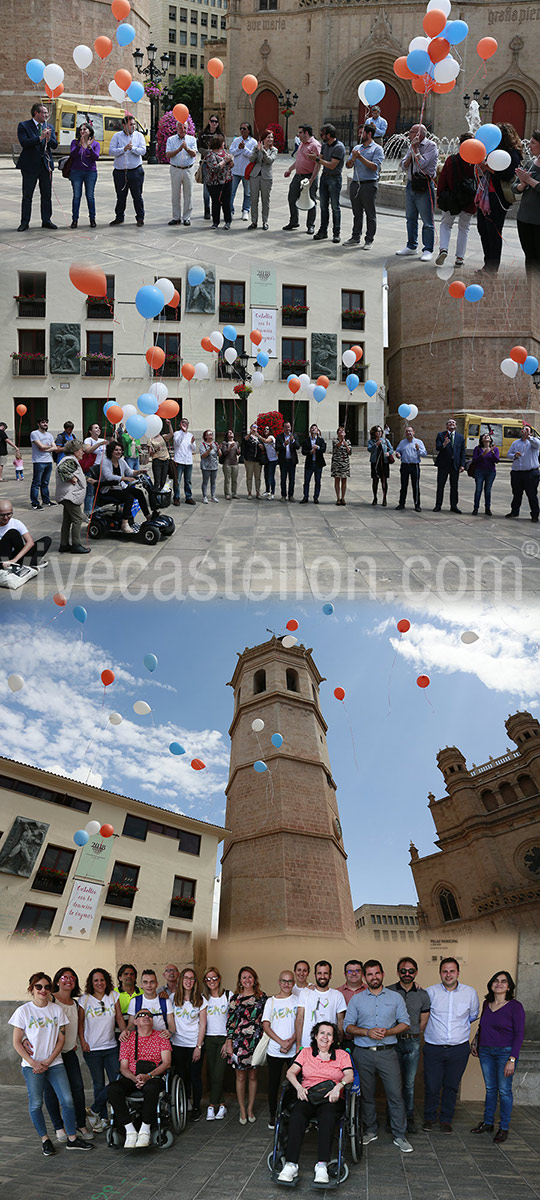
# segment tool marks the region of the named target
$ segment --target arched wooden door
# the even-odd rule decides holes
[[[256,98],[254,108],[254,134],[256,137],[257,132],[262,132],[271,124],[279,124],[279,107],[277,98],[272,91],[265,89]]]
[[[504,122],[512,124],[520,137],[524,136],[525,129],[526,109],[526,101],[520,93],[512,89],[510,89],[501,94],[495,102],[491,119],[493,123]]]
[[[388,122],[388,126],[385,137],[388,137],[395,132],[400,113],[401,105],[400,97],[392,85],[387,83],[385,96],[380,103],[381,115]],[[358,112],[358,122],[360,128],[362,126],[365,116],[365,106],[360,102]]]

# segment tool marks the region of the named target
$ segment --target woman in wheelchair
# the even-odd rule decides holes
[[[136,532],[129,523],[129,519],[134,499],[138,500],[143,514],[148,518],[150,514],[145,491],[129,483],[126,479],[145,473],[145,468],[132,469],[126,462],[122,454],[122,447],[115,442],[111,442],[106,445],[101,468],[101,474],[99,487],[101,504],[119,500],[123,502],[121,529],[123,533],[132,534]]]
[[[324,1184],[329,1182],[328,1165],[336,1125],[343,1111],[344,1103],[342,1094],[345,1086],[352,1083],[354,1075],[349,1054],[337,1048],[337,1028],[335,1024],[320,1022],[313,1027],[310,1048],[302,1049],[289,1069],[286,1078],[296,1091],[297,1097],[291,1112],[286,1151],[286,1163],[277,1179],[284,1183],[293,1183],[298,1175],[298,1165],[301,1145],[309,1120],[316,1116],[318,1124],[318,1161],[315,1167],[314,1183]]]
[[[164,1084],[163,1077],[171,1065],[171,1051],[169,1041],[153,1028],[153,1017],[149,1010],[141,1008],[135,1017],[135,1028],[121,1044],[120,1077],[108,1085],[107,1097],[114,1111],[116,1125],[125,1129],[125,1149],[146,1147],[150,1144],[151,1126],[156,1117],[158,1099]],[[143,1097],[141,1126],[138,1133],[132,1121],[126,1097],[140,1091]]]

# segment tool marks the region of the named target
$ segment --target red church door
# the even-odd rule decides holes
[[[280,120],[278,100],[274,93],[267,89],[260,92],[255,101],[254,110],[254,124],[255,126],[254,133],[256,137],[257,132],[262,132],[271,124],[279,124]]]
[[[500,95],[495,102],[491,119],[493,123],[505,122],[513,125],[520,137],[524,136],[525,129],[526,107],[525,99],[516,90],[508,90]]]

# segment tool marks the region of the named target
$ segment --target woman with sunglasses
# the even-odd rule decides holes
[[[206,1120],[222,1120],[226,1114],[227,1110],[224,1104],[224,1093],[223,1086],[227,1057],[225,1048],[227,1016],[232,992],[223,989],[221,973],[215,968],[210,966],[205,972],[204,981],[207,998],[207,1019],[205,1045],[210,1102],[207,1108]]]
[[[206,1012],[207,1002],[201,991],[195,971],[191,968],[185,968],[180,975],[174,998],[174,1016],[176,1029],[171,1038],[173,1065],[176,1072],[184,1082],[187,1098],[192,1100],[191,1120],[195,1122],[201,1119],[202,1077],[202,1066],[203,1048],[206,1029]]]
[[[79,997],[79,1035],[84,1057],[91,1075],[94,1089],[94,1101],[88,1112],[88,1121],[94,1132],[103,1132],[107,1118],[107,1088],[105,1084],[105,1071],[110,1082],[117,1078],[119,1067],[118,1047],[115,1036],[115,1022],[122,1032],[127,1028],[110,974],[106,969],[96,968],[90,972],[86,981],[84,994]]]
[[[22,1060],[22,1070],[29,1097],[29,1109],[31,1120],[41,1140],[44,1157],[54,1156],[55,1150],[48,1136],[42,1109],[45,1083],[48,1079],[61,1105],[67,1139],[66,1150],[93,1150],[92,1144],[77,1136],[75,1112],[66,1069],[62,1061],[62,1052],[65,1040],[66,1015],[61,1006],[51,1001],[52,979],[43,972],[36,972],[30,978],[27,991],[32,999],[16,1009],[9,1022],[13,1027],[13,1047]]]
[[[78,1007],[77,1000],[81,991],[77,974],[71,967],[63,967],[56,972],[52,984],[53,1002],[61,1007],[67,1020],[62,1058],[67,1074],[75,1111],[77,1135],[87,1141],[93,1141],[94,1133],[86,1130],[86,1113],[84,1087],[79,1060],[76,1049],[78,1037]],[[58,1100],[49,1080],[46,1080],[44,1091],[45,1104],[55,1131],[56,1141],[65,1142],[67,1136],[62,1122]]]

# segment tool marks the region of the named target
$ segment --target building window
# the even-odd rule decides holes
[[[100,923],[97,935],[98,940],[106,939],[113,940],[118,944],[126,941],[129,926],[128,922],[113,919],[106,917],[102,917]]]
[[[221,30],[224,31],[226,30],[226,19],[221,18],[220,21]]]
[[[308,308],[306,303],[307,291],[305,286],[282,285],[282,324],[286,326],[306,326]]]
[[[205,63],[204,56],[201,56],[200,61],[200,67],[202,71],[204,68]]]
[[[276,11],[278,6],[277,4],[277,0],[258,0],[258,11]]]
[[[87,814],[91,807],[90,802],[73,798],[67,795],[51,791],[38,785],[0,775],[0,788],[45,800],[51,803],[76,809]]]
[[[374,926],[376,923],[376,918],[374,914],[372,914],[371,917],[371,921]]]
[[[354,329],[363,330],[365,317],[364,300],[364,295],[363,291],[349,290],[342,289],[341,295],[342,325],[342,329]]]
[[[198,22],[198,15],[197,11],[191,13],[191,15],[190,19],[191,25],[195,25],[196,26]]]
[[[195,903],[195,899],[196,881],[182,877],[175,876],[173,892],[170,908],[170,915],[174,917],[179,917],[185,919],[192,920]]]
[[[181,337],[180,333],[162,333],[155,336],[155,344],[165,351],[165,361],[158,371],[153,373],[158,377],[180,378],[181,372]]]
[[[520,789],[525,797],[530,798],[537,795],[538,791],[538,787],[529,775],[521,775],[517,777],[517,782]]]
[[[114,320],[114,312],[115,280],[114,275],[106,275],[107,287],[106,297],[96,297],[88,296],[87,301],[87,319],[107,319]]]
[[[190,45],[196,47],[198,43],[197,40],[197,33],[191,33],[190,36]]]
[[[376,919],[376,920],[379,925],[383,922],[381,922],[381,917],[378,913]]]
[[[69,874],[75,853],[74,851],[64,849],[50,844],[46,849],[32,884],[32,889],[50,892],[60,895],[63,893]]]
[[[169,32],[169,44],[175,44],[176,40],[176,32],[174,29],[170,29]]]
[[[386,915],[383,915],[382,918],[382,924],[386,926],[387,924],[387,919]],[[390,919],[390,924],[391,922],[391,917]]]
[[[259,694],[266,691],[266,673],[264,669],[261,669],[254,673],[253,688],[253,694]]]
[[[363,352],[361,359],[353,364],[351,367],[345,367],[342,363],[341,374],[342,382],[345,382],[348,375],[353,374],[357,375],[361,382],[365,382],[365,373],[366,369],[365,358],[365,346],[363,342],[342,341],[342,354],[347,350],[351,349],[355,346],[360,346]]]
[[[181,8],[180,11],[179,19],[180,23],[187,23],[187,9]]]
[[[13,353],[13,373],[22,376],[45,376],[47,372],[47,361],[45,351],[45,330],[24,330],[18,329],[18,347]]]
[[[17,297],[19,317],[45,317],[46,311],[46,274],[42,272],[26,272],[19,272],[19,293]]]
[[[480,798],[484,807],[487,812],[495,811],[498,807],[498,803],[495,795],[491,789],[486,789],[481,792]]]
[[[113,332],[93,332],[87,331],[87,349],[86,356],[83,360],[83,374],[87,377],[108,377],[112,375],[113,363]]]
[[[176,65],[176,53],[174,52],[169,52],[169,67],[175,67]]]
[[[302,338],[284,338],[282,340],[282,351],[281,378],[286,379],[292,373],[301,373],[305,372],[308,365],[306,357],[306,339]]]
[[[190,67],[196,69],[197,67],[197,56],[195,55],[191,55],[190,58]]]
[[[185,68],[187,64],[187,56],[184,54],[179,54],[179,66]]]
[[[211,28],[216,29],[217,29],[218,25],[218,17],[214,15],[211,15]]]
[[[200,17],[200,23],[202,28],[207,28],[208,26],[208,14],[202,14],[201,12]],[[212,20],[214,19],[213,17]]]
[[[176,21],[177,11],[176,6],[169,6],[169,20],[170,22],[174,22]]]
[[[300,692],[299,683],[299,679],[297,671],[292,669],[287,669],[286,676],[287,690],[298,693]]]
[[[180,851],[198,856],[200,855],[201,841],[201,836],[189,831],[176,829],[163,823],[151,821],[127,814],[124,823],[122,835],[145,841],[148,833],[153,833],[178,840]]]
[[[57,910],[53,908],[43,907],[32,904],[25,904],[23,908],[14,931],[15,934],[22,936],[29,934],[36,934],[45,935],[49,934],[56,914]]]
[[[109,885],[105,903],[126,908],[132,908],[138,887],[137,885],[139,872],[139,867],[128,864],[117,862],[114,866]]]
[[[505,782],[499,786],[500,794],[503,800],[504,804],[511,804],[516,803],[517,797],[513,787],[509,783]]]
[[[179,30],[179,44],[184,46],[187,45],[187,32],[184,30]],[[185,56],[180,55],[180,62],[183,56],[185,60]]]
[[[238,321],[243,323],[245,320],[245,283],[233,281],[220,281],[219,318],[220,322]]]
[[[441,889],[438,897],[442,918],[444,922],[448,922],[459,919],[459,910],[453,893],[448,889]]]

